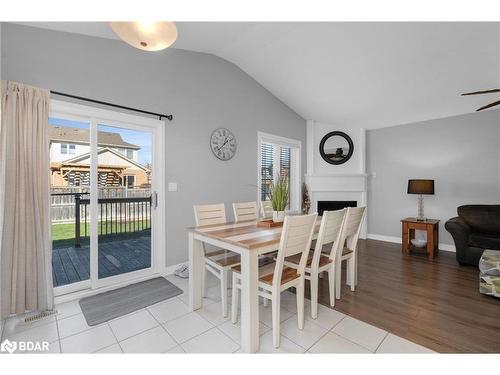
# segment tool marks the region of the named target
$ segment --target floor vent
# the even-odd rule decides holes
[[[28,317],[25,318],[25,323],[29,323],[37,321],[53,315],[57,314],[57,310],[48,310],[38,314]]]

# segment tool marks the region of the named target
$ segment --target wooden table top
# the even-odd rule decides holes
[[[419,223],[423,224],[427,224],[434,225],[438,223],[439,223],[440,220],[436,219],[427,219],[424,221],[420,221],[418,220],[414,217],[407,217],[409,218],[402,219],[401,222]]]
[[[230,222],[223,224],[188,228],[189,231],[196,233],[237,246],[252,250],[270,246],[275,244],[277,249],[281,236],[282,226],[273,228],[265,228],[257,226],[257,221],[249,221],[236,223]],[[315,227],[315,235],[319,232],[321,218],[318,217]]]

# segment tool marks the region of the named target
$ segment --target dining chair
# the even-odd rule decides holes
[[[206,272],[207,270],[220,280],[222,313],[223,317],[227,317],[228,313],[228,300],[227,293],[229,274],[232,267],[240,264],[240,255],[231,251],[222,249],[218,249],[208,252],[203,243],[204,254],[204,262],[202,279],[203,287],[202,286],[204,297],[206,294]],[[194,205],[194,210],[196,226],[201,226],[222,224],[226,224],[225,204],[214,204],[212,205]]]
[[[336,298],[340,300],[341,294],[341,264],[343,261],[347,261],[347,273],[346,278],[347,284],[350,284],[351,291],[355,291],[355,287],[357,284],[357,248],[360,231],[365,213],[367,207],[349,207],[348,206],[340,240],[342,250],[337,253],[335,268],[336,278],[335,282],[336,292]]]
[[[305,279],[310,280],[311,298],[311,317],[316,320],[318,312],[318,293],[319,273],[326,271],[328,274],[330,299],[330,305],[333,307],[335,303],[335,260],[340,247],[340,239],[344,222],[346,215],[346,209],[334,211],[324,211],[319,230],[317,239],[313,250],[309,251],[305,268]],[[297,269],[300,265],[301,258],[300,253],[291,257],[285,258],[284,264],[289,267]]]
[[[257,206],[256,202],[245,202],[241,203],[233,203],[233,209],[235,221],[236,222],[248,221],[257,220],[258,217]]]
[[[272,301],[272,314],[273,344],[276,349],[280,344],[280,298],[282,292],[292,287],[296,287],[298,327],[302,331],[304,324],[304,272],[316,221],[317,213],[309,215],[297,216],[289,216],[285,217],[278,250],[278,254],[275,261],[270,262],[258,269],[259,275],[258,288],[259,286],[259,296]],[[239,292],[241,288],[241,273],[240,266],[236,266],[233,273],[232,306],[231,319],[233,323],[237,323],[237,316],[239,301]],[[292,268],[285,265],[284,261],[286,257],[297,255],[301,257],[298,268]]]
[[[273,215],[273,211],[272,202],[270,201],[261,201],[260,204],[261,214],[262,218],[270,219]]]
[[[243,203],[233,203],[233,208],[235,220],[237,222],[255,220],[259,219],[258,218],[257,206],[256,202],[247,202]],[[261,256],[260,255],[259,260],[260,264],[266,263],[270,258],[272,261],[274,257],[273,254],[265,254]],[[268,306],[268,300],[263,298],[264,306]]]

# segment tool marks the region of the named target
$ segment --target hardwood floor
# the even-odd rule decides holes
[[[479,293],[479,270],[474,267],[459,266],[455,259],[455,253],[440,251],[436,259],[429,259],[424,255],[414,254],[407,256],[401,255],[401,245],[373,240],[360,240],[359,249],[359,277],[357,289],[353,293],[345,283],[345,270],[342,276],[342,298],[336,301],[335,309],[436,351],[448,353],[500,353],[500,300]],[[320,279],[319,302],[329,307],[328,278]]]

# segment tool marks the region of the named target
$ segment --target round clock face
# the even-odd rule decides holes
[[[210,141],[210,146],[213,153],[218,159],[225,161],[229,160],[235,155],[237,146],[235,137],[228,129],[224,128],[218,128],[212,133]]]

